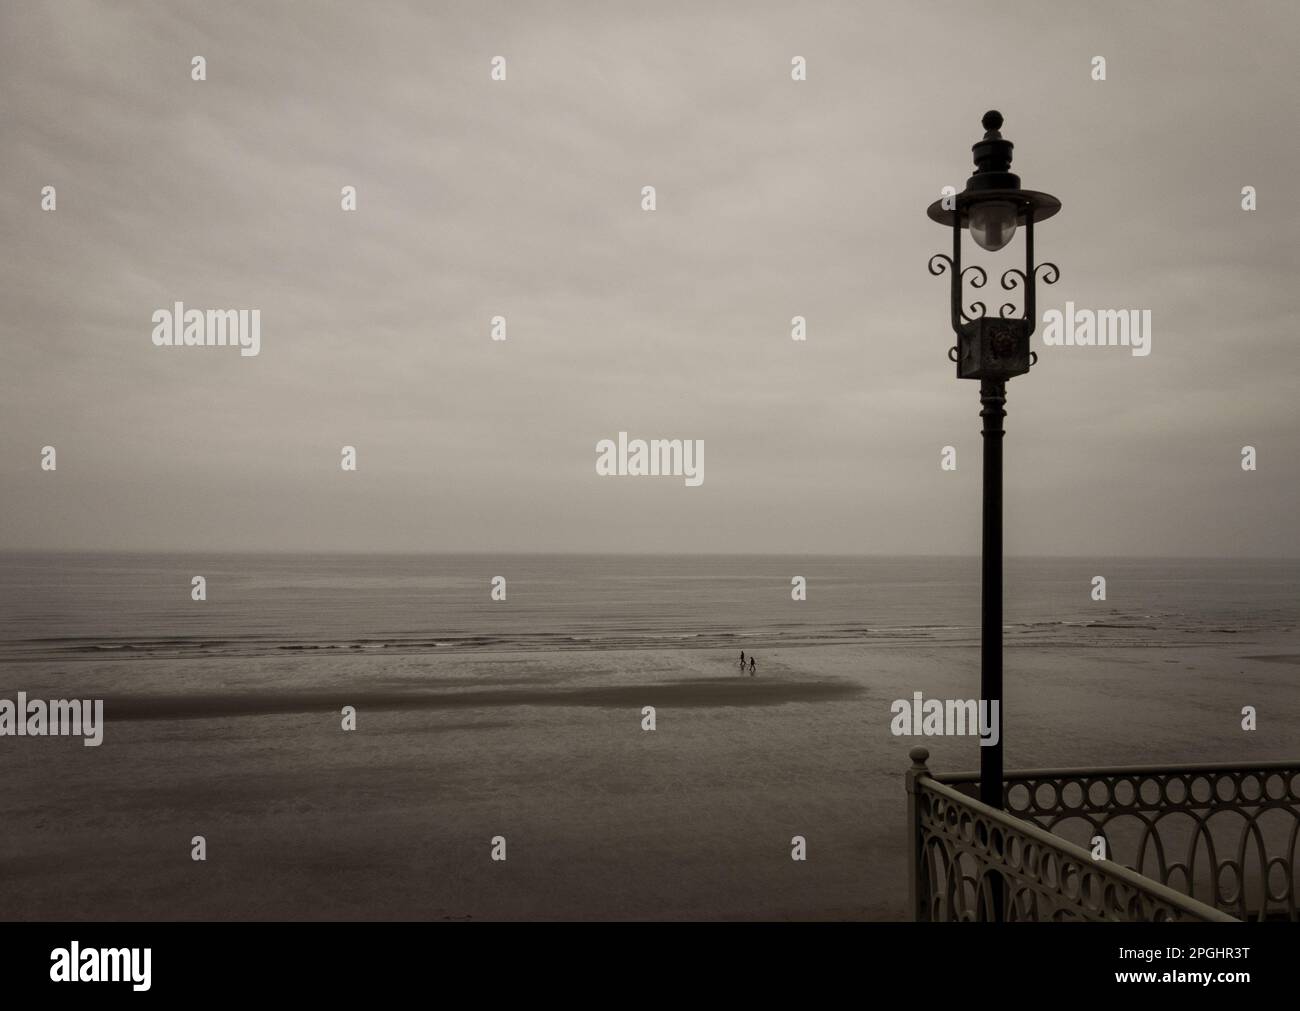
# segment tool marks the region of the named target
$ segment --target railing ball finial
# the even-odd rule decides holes
[[[916,767],[925,767],[930,754],[927,748],[920,746],[912,748],[909,752],[909,756]]]

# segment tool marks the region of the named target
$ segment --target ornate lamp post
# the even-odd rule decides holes
[[[929,272],[937,277],[947,270],[951,276],[951,325],[958,343],[948,351],[959,378],[980,380],[983,427],[983,491],[981,699],[1002,706],[1002,445],[1007,379],[1027,373],[1038,357],[1029,347],[1036,322],[1035,289],[1039,270],[1043,270],[1043,283],[1055,284],[1060,270],[1052,263],[1034,263],[1034,225],[1060,211],[1060,201],[1048,194],[1021,188],[1019,176],[1010,171],[1013,144],[999,133],[1004,118],[995,110],[983,116],[984,138],[972,146],[976,169],[962,192],[935,202],[926,211],[933,221],[952,228],[952,257],[937,253],[929,259]],[[965,308],[962,290],[966,274],[972,272],[971,287],[983,288],[988,274],[980,266],[961,267],[961,231],[968,228],[976,244],[990,253],[1004,249],[1020,226],[1024,229],[1025,269],[1008,268],[1000,277],[1003,291],[1022,290],[1022,311],[1017,315],[1014,303],[1003,303],[996,318],[988,316],[984,302],[975,301]],[[1001,713],[1002,732],[996,745],[980,748],[980,801],[1001,810],[1006,713]]]

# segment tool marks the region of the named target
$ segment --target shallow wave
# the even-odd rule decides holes
[[[792,625],[783,627],[654,630],[627,626],[604,630],[521,631],[514,634],[458,632],[306,640],[266,634],[225,637],[201,636],[97,637],[31,638],[0,641],[0,661],[80,659],[267,657],[293,655],[381,654],[386,655],[482,652],[570,651],[660,649],[767,648],[865,644],[959,644],[979,640],[978,626],[929,624],[886,626],[855,625],[849,626]],[[1077,646],[1165,646],[1254,631],[1177,623],[1161,626],[1111,621],[1040,621],[1006,625],[1008,645]]]

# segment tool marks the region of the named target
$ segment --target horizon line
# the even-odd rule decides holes
[[[980,553],[917,553],[798,551],[623,551],[580,550],[442,549],[336,549],[196,548],[61,548],[36,547],[26,548],[0,547],[0,555],[45,554],[164,555],[318,556],[371,557],[512,556],[641,557],[705,558],[750,557],[852,558],[981,559]],[[1254,554],[1238,555],[1152,554],[1020,554],[1006,554],[1003,559],[1065,559],[1227,561],[1300,561],[1300,555]]]

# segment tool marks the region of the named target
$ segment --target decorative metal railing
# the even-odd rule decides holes
[[[1148,766],[1086,770],[1040,770],[1010,773],[1003,778],[1005,810],[1088,848],[1100,836],[1108,858],[1242,920],[1297,919],[1300,842],[1300,762],[1191,764],[1177,769]],[[976,789],[978,776],[938,777],[951,785]]]
[[[916,747],[907,779],[912,854],[911,899],[913,916],[921,920],[1175,920],[1297,919],[1297,843],[1300,838],[1300,762],[1190,766],[1179,769],[1146,767],[1091,770],[1038,770],[1006,774],[1003,812],[977,801],[977,774],[932,775],[926,765],[928,750]],[[1105,843],[1105,859],[1094,859],[1098,838]]]

